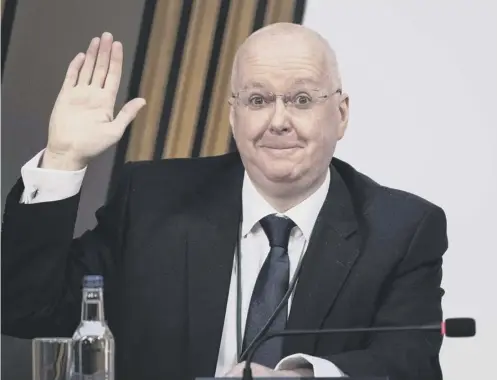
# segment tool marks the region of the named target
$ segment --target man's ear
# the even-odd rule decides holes
[[[234,112],[235,114],[234,106],[232,105],[230,105],[229,120],[230,125],[233,137],[235,137],[234,126],[234,121],[235,117]]]
[[[340,115],[341,119],[340,124],[338,130],[338,140],[342,139],[344,135],[348,125],[349,115],[349,96],[345,93],[341,95],[341,98],[339,106]]]

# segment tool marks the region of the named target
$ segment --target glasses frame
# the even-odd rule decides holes
[[[325,102],[336,94],[342,94],[342,89],[338,87],[333,93],[328,93],[320,89],[312,89],[307,91],[314,91],[323,92],[323,95],[316,97],[320,101],[311,103],[316,104]],[[271,102],[271,107],[275,105],[277,97],[281,97],[282,101],[286,108],[288,104],[295,106],[293,103],[285,99],[289,94],[291,92],[281,93],[269,92],[270,98],[274,98],[274,102]],[[242,90],[235,93],[232,93],[229,99],[228,98],[228,103],[233,107],[235,103],[240,104],[236,101],[240,99],[240,93],[247,92],[250,90]],[[243,104],[246,109],[250,107],[247,105]]]

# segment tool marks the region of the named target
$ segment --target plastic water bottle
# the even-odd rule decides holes
[[[81,321],[72,338],[73,342],[73,375],[70,377],[75,380],[115,380],[114,375],[114,353],[115,348],[114,338],[105,320],[103,296],[103,277],[98,275],[85,276],[83,282],[83,291],[81,317]]]

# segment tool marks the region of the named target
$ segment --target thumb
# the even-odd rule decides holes
[[[116,127],[120,129],[124,129],[133,121],[140,110],[144,107],[146,103],[145,99],[141,98],[135,98],[125,104],[113,121]]]

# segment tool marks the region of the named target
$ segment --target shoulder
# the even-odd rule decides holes
[[[218,183],[222,183],[222,179],[243,167],[238,153],[229,153],[224,155],[196,158],[181,158],[157,160],[128,162],[121,171],[118,182],[114,187],[117,192],[124,191],[132,198],[146,203],[148,200],[159,203],[180,201],[198,193],[203,188]]]
[[[240,162],[239,154],[235,153],[229,153],[221,155],[207,157],[189,158],[174,158],[157,160],[139,161],[129,162],[125,164],[130,172],[135,176],[146,176],[152,174],[171,173],[176,173],[188,175],[191,171],[208,172],[219,170],[223,168]]]
[[[391,257],[400,258],[399,254],[403,252],[418,252],[411,256],[413,265],[428,257],[431,260],[438,260],[448,247],[447,224],[447,218],[442,208],[430,201],[418,195],[406,191],[385,186],[375,181],[366,175],[361,173],[345,162],[338,160],[334,160],[333,164],[347,186],[353,205],[356,218],[361,235],[373,247],[381,247],[381,253],[384,258]]]
[[[146,184],[150,186],[154,185],[158,186],[165,185],[170,185],[174,183],[187,183],[200,181],[204,178],[219,174],[228,169],[242,163],[237,153],[230,153],[222,155],[209,157],[189,158],[180,158],[130,162],[127,163],[122,175],[129,176],[134,184]]]
[[[358,216],[367,222],[374,223],[384,223],[391,226],[397,224],[400,226],[410,223],[417,225],[421,221],[428,216],[434,216],[445,223],[445,214],[441,207],[430,201],[420,196],[406,191],[385,186],[379,183],[365,174],[360,172],[349,164],[341,160],[333,158],[333,165],[340,174],[347,187]]]

